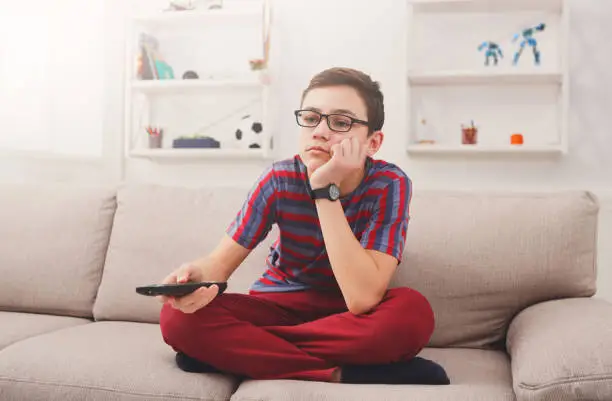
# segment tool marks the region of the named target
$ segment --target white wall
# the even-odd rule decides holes
[[[470,158],[436,159],[409,158],[405,151],[408,137],[405,114],[409,106],[406,100],[406,39],[405,34],[406,6],[404,0],[309,0],[275,0],[275,25],[273,34],[272,95],[275,100],[273,117],[277,120],[278,130],[275,135],[276,158],[291,156],[297,149],[297,131],[291,111],[298,106],[300,94],[311,76],[323,68],[339,65],[362,69],[380,81],[384,92],[387,116],[385,126],[385,142],[378,156],[399,164],[413,178],[415,191],[432,188],[547,190],[574,188],[589,189],[599,196],[602,203],[600,226],[599,280],[600,296],[612,300],[612,252],[606,249],[612,238],[612,158],[607,157],[612,147],[612,115],[609,111],[612,103],[612,55],[605,37],[612,33],[612,2],[605,0],[582,0],[573,2],[571,28],[572,38],[570,46],[571,100],[569,154],[559,159],[518,159]],[[120,157],[124,93],[123,82],[125,18],[133,13],[163,8],[168,2],[161,0],[109,0],[105,2],[105,104],[102,125],[106,135],[103,141],[104,157],[103,170],[94,167],[77,172],[55,162],[39,162],[38,167],[20,162],[11,162],[11,175],[29,179],[53,179],[55,170],[65,179],[118,178],[123,170],[127,181],[145,181],[176,185],[197,186],[209,184],[249,186],[268,161],[205,161],[187,164],[166,163],[160,164],[142,160],[126,160],[124,166]],[[52,166],[51,171],[42,166]]]
[[[0,16],[0,57],[3,61],[0,65],[0,120],[4,123],[0,136],[0,149],[5,148],[40,151],[92,157],[101,156],[103,97],[103,83],[104,71],[102,50],[104,41],[103,0],[95,0],[85,3],[78,0],[59,0],[51,2],[42,0],[34,0],[27,2],[12,2],[10,6],[3,4]]]
[[[0,23],[0,119],[2,126],[0,133],[0,181],[15,181],[43,180],[48,181],[111,181],[115,178],[112,153],[115,148],[109,145],[113,134],[105,135],[105,122],[120,118],[120,115],[106,113],[105,100],[114,100],[105,95],[105,80],[111,69],[105,67],[104,45],[121,46],[116,42],[107,42],[104,0],[81,1],[77,0],[32,0],[27,2],[1,2]]]

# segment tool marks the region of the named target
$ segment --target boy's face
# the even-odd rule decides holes
[[[337,132],[329,128],[327,118],[323,117],[316,127],[300,127],[300,156],[305,164],[317,168],[329,161],[331,157],[330,150],[332,146],[341,142],[345,139],[356,137],[362,145],[368,147],[368,155],[373,156],[382,144],[382,131],[375,132],[368,138],[369,127],[359,123],[353,123],[350,130],[346,132]],[[348,86],[333,86],[312,89],[306,95],[301,106],[301,110],[313,110],[325,114],[339,114],[363,121],[368,121],[366,105],[356,90]],[[344,121],[348,121],[341,117],[337,123],[343,127]]]

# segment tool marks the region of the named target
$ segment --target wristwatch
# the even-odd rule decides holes
[[[340,190],[337,185],[332,183],[323,188],[315,189],[311,190],[311,196],[313,200],[320,199],[327,199],[333,201],[337,201],[340,197]]]

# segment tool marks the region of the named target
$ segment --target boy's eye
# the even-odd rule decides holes
[[[317,113],[309,112],[304,112],[300,113],[299,118],[305,123],[310,125],[311,124],[313,125],[318,123],[319,119],[319,115]]]
[[[334,127],[342,129],[347,129],[351,124],[350,120],[346,118],[342,117],[336,117],[332,119],[332,123]]]

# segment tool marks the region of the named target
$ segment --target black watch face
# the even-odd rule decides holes
[[[340,196],[340,191],[337,185],[331,184],[329,188],[329,194],[331,199],[333,200],[337,200]]]

